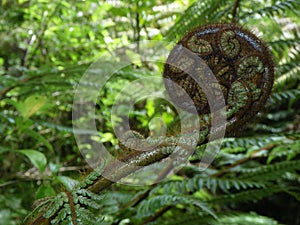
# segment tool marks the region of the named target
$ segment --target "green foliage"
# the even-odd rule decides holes
[[[190,5],[188,9],[184,11],[175,24],[167,33],[167,38],[170,40],[175,41],[186,33],[190,30],[198,26],[203,25],[207,23],[218,22],[225,22],[229,15],[230,15],[230,11],[233,7],[234,1],[216,0],[217,1],[208,0],[203,1],[196,1]]]
[[[237,224],[271,225],[280,224],[291,225],[300,224],[299,210],[300,192],[299,158],[300,148],[300,37],[299,0],[240,0],[235,19],[232,13],[237,0],[161,1],[152,0],[142,1],[131,0],[125,1],[53,1],[37,0],[25,1],[7,0],[0,3],[0,144],[0,223],[11,225],[20,224],[26,217],[42,215],[54,224]],[[246,125],[233,136],[224,138],[219,155],[205,172],[197,166],[207,145],[199,145],[187,164],[161,182],[150,186],[136,187],[116,184],[102,193],[93,193],[85,189],[99,179],[106,162],[91,172],[79,151],[73,133],[90,134],[90,127],[73,131],[72,122],[81,121],[82,117],[72,119],[72,107],[75,87],[86,70],[94,60],[106,54],[111,54],[115,48],[123,46],[131,42],[149,39],[154,40],[167,40],[175,42],[192,28],[210,23],[229,23],[234,19],[240,25],[251,30],[267,42],[274,56],[275,64],[275,82],[272,94],[265,108],[252,123]],[[96,124],[100,135],[90,143],[102,142],[113,155],[121,154],[111,123],[111,108],[117,95],[126,84],[139,78],[160,76],[164,65],[152,62],[142,63],[140,59],[115,74],[99,95],[96,108]],[[162,100],[148,99],[136,103],[129,116],[131,126],[145,136],[158,134],[166,129],[171,134],[176,133],[177,113]],[[137,44],[127,55],[132,58],[139,48]],[[112,118],[117,123],[122,123],[122,117]],[[95,83],[87,83],[86,87],[92,87]]]
[[[40,172],[43,172],[46,166],[47,162],[47,161],[46,157],[42,153],[35,150],[25,149],[16,151],[27,156],[30,160],[34,166],[38,168]]]
[[[187,205],[193,205],[197,207],[216,218],[215,214],[205,203],[194,197],[181,195],[169,195],[165,194],[161,196],[156,196],[142,202],[139,206],[137,210],[137,217],[140,218],[150,216],[153,214],[163,206],[176,205],[180,204],[184,206]]]
[[[97,202],[103,200],[103,196],[95,194],[83,189],[79,189],[75,188],[72,192],[63,192],[50,199],[47,199],[39,204],[33,213],[36,211],[43,212],[43,216],[51,220],[51,224],[101,224],[102,218],[100,217],[95,217],[95,210],[99,210],[102,206]]]
[[[154,222],[150,224],[171,224],[178,225],[182,224],[189,225],[197,224],[218,225],[228,224],[243,225],[279,225],[279,223],[278,222],[267,217],[261,216],[253,212],[247,213],[235,212],[237,213],[224,213],[220,215],[217,219],[214,219],[197,214],[192,215],[188,218],[180,218],[175,220],[170,221],[166,223],[160,223]]]
[[[284,1],[274,1],[270,4],[264,5],[266,4],[262,3],[260,5],[261,8],[254,8],[254,10],[251,10],[251,12],[243,14],[241,17],[241,19],[256,15],[264,16],[268,17],[272,19],[276,15],[281,15],[287,12],[297,14],[299,11],[299,1],[293,0],[288,0]]]

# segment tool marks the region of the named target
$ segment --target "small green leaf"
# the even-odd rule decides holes
[[[19,103],[11,99],[4,99],[5,102],[12,105],[13,106],[18,109],[19,105],[17,104]]]
[[[42,107],[46,104],[47,100],[48,99],[44,96],[34,95],[33,96],[29,96],[24,102],[20,103],[18,103],[17,108],[18,110],[25,119],[27,119],[37,112]]]
[[[38,189],[36,193],[36,199],[40,199],[45,197],[54,196],[55,196],[56,192],[55,191],[52,187],[48,185],[42,184]]]
[[[38,151],[29,149],[25,149],[21,150],[18,150],[16,151],[27,156],[33,165],[38,168],[40,172],[43,172],[47,164],[47,160],[44,154]]]
[[[58,175],[57,180],[61,183],[70,191],[77,185],[78,185],[79,182],[76,180],[66,176],[59,176]]]
[[[108,132],[104,133],[100,133],[101,138],[101,142],[110,142],[114,139],[114,135],[111,133]]]
[[[5,153],[8,151],[12,150],[11,149],[6,147],[0,147],[0,154]]]
[[[42,143],[53,153],[54,153],[53,147],[52,146],[49,141],[45,139],[42,135],[37,132],[34,131],[30,129],[26,129],[25,132],[27,134],[34,138],[38,141]]]
[[[133,51],[129,50],[126,50],[126,55],[128,56],[132,63],[140,67],[142,66],[141,56]]]
[[[154,101],[152,100],[148,100],[146,105],[145,107],[147,111],[147,114],[150,118],[151,117],[154,115],[155,111]]]

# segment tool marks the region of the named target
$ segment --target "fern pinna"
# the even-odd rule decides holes
[[[189,107],[180,97],[185,95],[179,91],[184,89],[196,106],[196,110],[202,122],[201,136],[193,155],[189,159],[189,165],[184,166],[173,176],[162,182],[146,187],[127,187],[116,183],[111,191],[113,182],[101,176],[100,170],[91,172],[81,184],[54,197],[42,200],[26,221],[27,224],[211,224],[256,224],[261,225],[284,224],[300,224],[299,216],[292,219],[278,217],[275,212],[267,212],[262,209],[255,210],[256,203],[265,203],[274,204],[283,196],[299,208],[300,194],[299,155],[300,119],[293,116],[299,112],[300,90],[299,86],[300,34],[294,31],[289,38],[282,36],[280,17],[300,15],[300,5],[298,0],[276,1],[242,1],[206,0],[193,2],[166,35],[166,38],[183,37],[176,47],[172,50],[164,70],[164,77],[175,82],[179,88],[166,83],[166,88],[174,103],[185,109]],[[200,67],[194,66],[193,55],[179,50],[182,45],[202,59],[220,80],[222,85],[216,88],[225,96],[229,131],[223,142],[221,151],[212,164],[204,171],[197,166],[203,154],[209,132],[203,132],[210,129],[209,110],[207,101],[197,84],[188,75],[191,69],[203,74]],[[147,152],[137,153],[133,151],[123,159],[129,166],[125,168],[118,165],[107,166],[119,179],[135,171],[129,165],[148,165],[167,157],[174,151],[184,151],[189,147],[166,138],[152,137],[145,138],[136,132],[144,145],[156,146]],[[250,27],[255,24],[257,29],[262,32],[266,44],[245,28],[238,25],[239,22]],[[126,151],[132,150],[128,146],[136,145],[126,136],[119,146]],[[254,115],[257,116],[255,123],[244,126]],[[272,28],[265,28],[262,19],[272,24]],[[272,60],[268,45],[274,57],[275,64]],[[270,92],[274,79],[275,81],[272,95]],[[262,106],[267,106],[261,114]],[[230,136],[239,133],[240,137]],[[235,24],[227,24],[231,20]],[[243,134],[239,129],[244,128]]]

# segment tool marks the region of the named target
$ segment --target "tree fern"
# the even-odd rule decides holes
[[[250,1],[241,0],[237,6],[236,22],[248,27],[260,20],[271,21],[278,30],[274,31],[265,27],[265,23],[255,26],[262,37],[266,39],[276,59],[276,78],[274,92],[269,99],[265,112],[260,114],[258,120],[247,126],[247,130],[238,137],[229,137],[224,139],[221,150],[216,159],[205,172],[196,166],[205,149],[205,144],[197,147],[194,155],[190,157],[190,164],[177,172],[175,176],[168,178],[163,182],[146,187],[128,187],[118,184],[111,187],[112,181],[107,181],[102,189],[95,188],[91,191],[90,187],[103,178],[101,175],[106,163],[87,175],[76,188],[63,192],[42,202],[33,213],[39,220],[41,215],[53,224],[123,224],[127,223],[138,224],[244,224],[271,225],[280,224],[274,219],[254,213],[239,212],[239,204],[255,202],[274,196],[278,193],[286,193],[293,197],[296,201],[300,201],[299,192],[299,174],[300,162],[298,158],[299,154],[299,131],[295,131],[290,128],[294,122],[290,118],[299,112],[298,102],[300,98],[299,83],[299,35],[293,31],[288,31],[289,37],[284,36],[277,18],[283,18],[289,15],[297,16],[300,11],[300,4],[298,0],[276,1]],[[185,33],[197,26],[209,23],[232,22],[234,5],[239,1],[233,0],[206,0],[193,2],[176,20],[174,26],[169,29],[166,34],[167,39],[175,41]],[[44,87],[62,85],[56,88],[64,93],[76,84],[78,76],[83,69],[79,67],[75,77],[71,77],[72,71],[64,71],[65,75],[70,76],[67,80],[56,71],[59,78],[48,76],[44,81]],[[139,74],[130,69],[118,72],[118,79],[128,81],[158,73],[141,69]],[[42,126],[56,131],[72,133],[70,128],[53,123],[33,120],[36,126]],[[113,95],[123,87],[119,83],[115,86],[109,86],[108,91],[111,100]],[[30,87],[38,85],[34,78],[29,84],[30,88],[24,88],[21,93],[27,95],[32,91]],[[0,113],[6,122],[10,122],[9,116]],[[88,87],[97,87],[93,82],[84,84]],[[74,130],[87,134],[89,130]],[[170,153],[174,148],[165,148],[166,152]],[[164,16],[169,19],[169,14]]]

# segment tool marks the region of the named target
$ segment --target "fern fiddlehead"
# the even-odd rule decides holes
[[[210,68],[217,80],[226,102],[228,125],[228,130],[243,124],[251,119],[262,107],[270,94],[273,83],[274,71],[274,67],[271,54],[267,46],[260,39],[250,32],[234,24],[213,24],[201,27],[190,32],[180,40],[175,48],[171,52],[165,66],[163,75],[166,81],[166,88],[172,100],[180,107],[189,111],[190,106],[180,99],[185,91],[188,94],[196,108],[199,115],[210,113],[207,99],[202,89],[197,83],[195,79],[206,82],[206,75],[208,73],[201,63],[197,63],[195,58],[199,57]],[[189,58],[188,64],[177,63],[178,58]],[[174,73],[174,64],[178,66],[177,73]],[[175,82],[180,88],[175,88],[177,86],[170,83]],[[217,84],[206,84],[212,86]],[[194,72],[194,76],[189,75]],[[214,93],[218,96],[220,93]],[[181,87],[182,91],[178,91]]]
[[[236,34],[235,32],[229,29],[227,30],[226,30],[219,32],[220,34],[218,38],[219,43],[222,54],[224,54],[224,56],[231,59],[237,57],[240,52],[241,48],[241,44],[239,40],[237,39]]]
[[[72,224],[76,223],[81,224],[81,220],[89,221],[91,217],[88,208],[98,209],[98,194],[114,183],[101,175],[106,172],[117,180],[135,171],[132,166],[145,166],[168,157],[176,148],[180,151],[184,151],[194,145],[196,140],[200,144],[208,137],[209,120],[202,119],[210,113],[209,103],[203,90],[189,73],[194,73],[199,80],[207,83],[216,98],[224,97],[226,104],[228,127],[229,131],[252,118],[261,108],[269,96],[273,83],[274,69],[272,57],[266,45],[258,38],[248,31],[238,26],[230,24],[215,24],[197,28],[190,32],[178,42],[177,46],[171,51],[164,69],[163,76],[165,80],[166,89],[174,103],[185,110],[189,111],[191,106],[184,101],[185,91],[189,96],[199,115],[204,122],[200,128],[200,140],[188,134],[186,136],[145,138],[136,132],[126,133],[120,141],[120,147],[131,154],[120,159],[124,164],[113,163],[105,168],[104,172],[95,170],[83,181],[81,185],[70,192],[64,192],[51,200],[49,206],[44,205],[38,211],[38,215],[34,214],[27,222],[27,224],[57,224],[63,221],[68,221]],[[197,57],[201,59],[213,73],[218,83],[210,83],[206,76],[210,72],[201,64],[197,64]],[[189,51],[182,51],[185,47]],[[138,151],[141,147],[145,151]],[[172,82],[178,84],[172,86]]]

